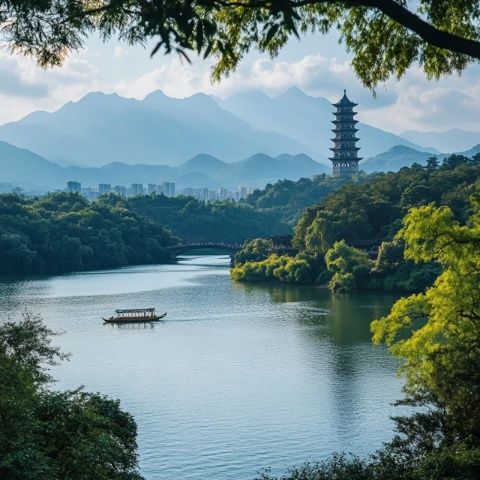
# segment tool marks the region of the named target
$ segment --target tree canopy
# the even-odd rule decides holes
[[[51,342],[53,332],[45,326],[40,318],[27,313],[20,323],[7,322],[0,326],[0,478],[7,480],[36,480],[40,479],[59,480],[143,480],[138,471],[136,425],[131,415],[121,410],[119,402],[98,394],[91,394],[79,389],[71,391],[53,391],[49,388],[50,376],[45,366],[54,364],[66,357]]]
[[[402,168],[399,172],[359,176],[355,181],[336,185],[336,190],[327,195],[324,189],[312,188],[312,181],[281,182],[251,196],[251,202],[260,206],[266,201],[270,211],[278,211],[275,201],[276,197],[284,198],[293,192],[317,192],[321,201],[318,205],[307,208],[298,220],[294,230],[293,244],[299,251],[296,258],[307,263],[289,263],[291,269],[301,267],[302,275],[289,275],[288,279],[293,282],[327,284],[333,291],[344,292],[371,290],[421,292],[432,284],[441,271],[441,265],[434,259],[422,265],[403,257],[404,243],[403,238],[394,238],[402,223],[402,219],[412,207],[431,204],[448,206],[458,221],[465,222],[470,214],[469,196],[480,190],[480,155],[472,159],[458,155],[453,155],[444,159],[441,165],[432,159],[426,166],[417,165],[407,168]],[[273,274],[275,266],[278,262],[277,257],[268,258],[264,255],[258,258],[250,255],[251,245],[246,245],[237,256],[231,278],[240,281],[285,280]],[[369,260],[368,255],[360,250],[362,246],[377,258],[373,261]],[[288,260],[280,256],[284,263]]]
[[[454,441],[457,436],[469,444],[480,445],[480,322],[480,307],[478,293],[480,282],[480,202],[478,198],[472,197],[472,213],[467,224],[458,223],[450,207],[429,205],[412,209],[404,220],[402,229],[398,235],[406,243],[405,258],[418,262],[436,261],[442,265],[443,271],[432,286],[425,292],[398,300],[387,316],[372,323],[375,341],[385,343],[395,355],[403,360],[403,369],[407,376],[409,393],[414,397],[428,390],[434,400],[448,412],[452,421],[441,428],[448,429],[450,441]]]
[[[121,0],[17,0],[0,2],[0,19],[3,38],[12,50],[35,56],[41,66],[60,65],[68,53],[81,47],[89,34],[96,32],[105,40],[115,36],[131,44],[144,44],[155,42],[152,55],[161,49],[166,53],[177,52],[188,60],[189,51],[214,59],[213,78],[217,79],[232,72],[247,53],[254,48],[275,57],[291,37],[311,32],[325,34],[332,30],[338,30],[340,40],[353,57],[352,66],[363,83],[370,88],[392,76],[401,77],[412,64],[418,63],[430,78],[464,70],[469,64],[480,60],[480,2],[476,0],[430,0],[408,1],[386,0]]]

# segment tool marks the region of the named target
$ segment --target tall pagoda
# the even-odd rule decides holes
[[[356,146],[356,142],[359,140],[356,136],[357,129],[355,125],[359,122],[353,118],[357,113],[353,109],[357,104],[349,100],[346,94],[346,90],[344,90],[344,94],[340,101],[332,105],[336,107],[335,118],[332,123],[336,126],[332,131],[336,135],[332,140],[334,143],[334,147],[330,149],[334,155],[328,159],[333,163],[333,176],[351,175],[358,172],[358,162],[362,159],[358,157],[358,151],[360,148]]]

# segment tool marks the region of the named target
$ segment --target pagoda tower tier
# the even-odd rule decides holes
[[[358,130],[355,125],[359,122],[353,118],[357,113],[353,109],[357,104],[349,100],[344,89],[344,94],[340,101],[332,105],[336,107],[335,118],[332,122],[334,125],[332,132],[336,135],[331,139],[334,145],[331,149],[333,156],[329,158],[333,166],[333,176],[353,175],[359,171],[358,163],[362,158],[358,157],[358,150],[361,149],[355,145],[360,139],[355,135]]]

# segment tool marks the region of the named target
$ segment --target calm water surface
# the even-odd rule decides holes
[[[372,319],[387,312],[393,301],[392,297],[376,295],[336,296],[321,288],[274,285],[265,286],[233,284],[228,277],[228,257],[217,256],[186,257],[177,265],[146,266],[28,280],[0,280],[0,318],[18,318],[23,308],[40,313],[51,328],[65,332],[55,340],[72,355],[72,360],[54,369],[59,388],[72,388],[83,384],[88,391],[99,391],[121,399],[123,407],[134,414],[138,424],[141,471],[147,480],[219,479],[252,479],[260,468],[271,467],[274,472],[282,472],[287,466],[322,458],[334,451],[344,450],[360,454],[370,453],[391,436],[392,424],[388,417],[395,411],[390,403],[400,397],[401,383],[395,375],[396,366],[385,350],[370,344],[369,324]],[[151,307],[168,312],[167,321],[150,326],[104,326],[99,317],[112,314],[115,308]]]

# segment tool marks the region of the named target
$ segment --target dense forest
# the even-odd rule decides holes
[[[365,181],[367,176],[361,173],[353,179],[346,177],[334,177],[325,174],[321,174],[310,178],[303,178],[297,181],[287,180],[283,180],[279,181],[274,184],[269,184],[262,190],[256,190],[244,200],[245,203],[254,207],[257,211],[274,214],[277,220],[293,226],[297,222],[300,215],[306,208],[319,203],[330,194],[349,182],[357,183],[361,183]]]
[[[164,248],[177,241],[165,228],[151,221],[142,218],[130,209],[122,202],[102,198],[95,202],[90,203],[81,195],[66,193],[55,193],[31,199],[11,194],[0,195],[0,273],[32,274],[55,273],[92,269],[110,268],[133,264],[166,262],[169,258],[169,253]]]
[[[404,242],[397,234],[402,225],[402,220],[411,208],[429,204],[449,206],[458,221],[465,222],[471,209],[469,198],[478,191],[480,172],[480,155],[472,159],[452,154],[440,166],[435,159],[431,159],[426,166],[414,165],[396,172],[371,175],[360,181],[348,183],[329,195],[317,205],[306,209],[294,229],[293,243],[300,253],[294,257],[275,255],[266,243],[251,242],[237,255],[232,273],[233,279],[241,281],[261,281],[276,280],[293,283],[328,283],[332,290],[341,292],[365,290],[410,291],[421,291],[432,283],[441,271],[439,265],[434,262],[419,264],[403,258]],[[354,247],[362,243],[368,246],[367,251]]]
[[[162,195],[149,195],[127,198],[112,194],[105,195],[90,203],[83,196],[67,193],[55,193],[36,198],[28,198],[12,194],[0,194],[0,273],[33,274],[52,274],[83,270],[110,268],[136,264],[163,263],[170,261],[170,254],[165,248],[180,241],[241,243],[248,238],[288,233],[292,228],[277,220],[274,213],[258,211],[249,205],[225,201],[206,204],[189,197],[168,198]]]
[[[248,239],[259,237],[269,237],[275,235],[280,235],[291,232],[291,227],[282,222],[274,212],[259,210],[248,204],[229,201],[220,201],[205,203],[190,197],[181,196],[171,198],[161,195],[147,195],[128,198],[124,201],[128,207],[137,214],[165,227],[184,240],[191,241],[210,241],[240,243]]]

